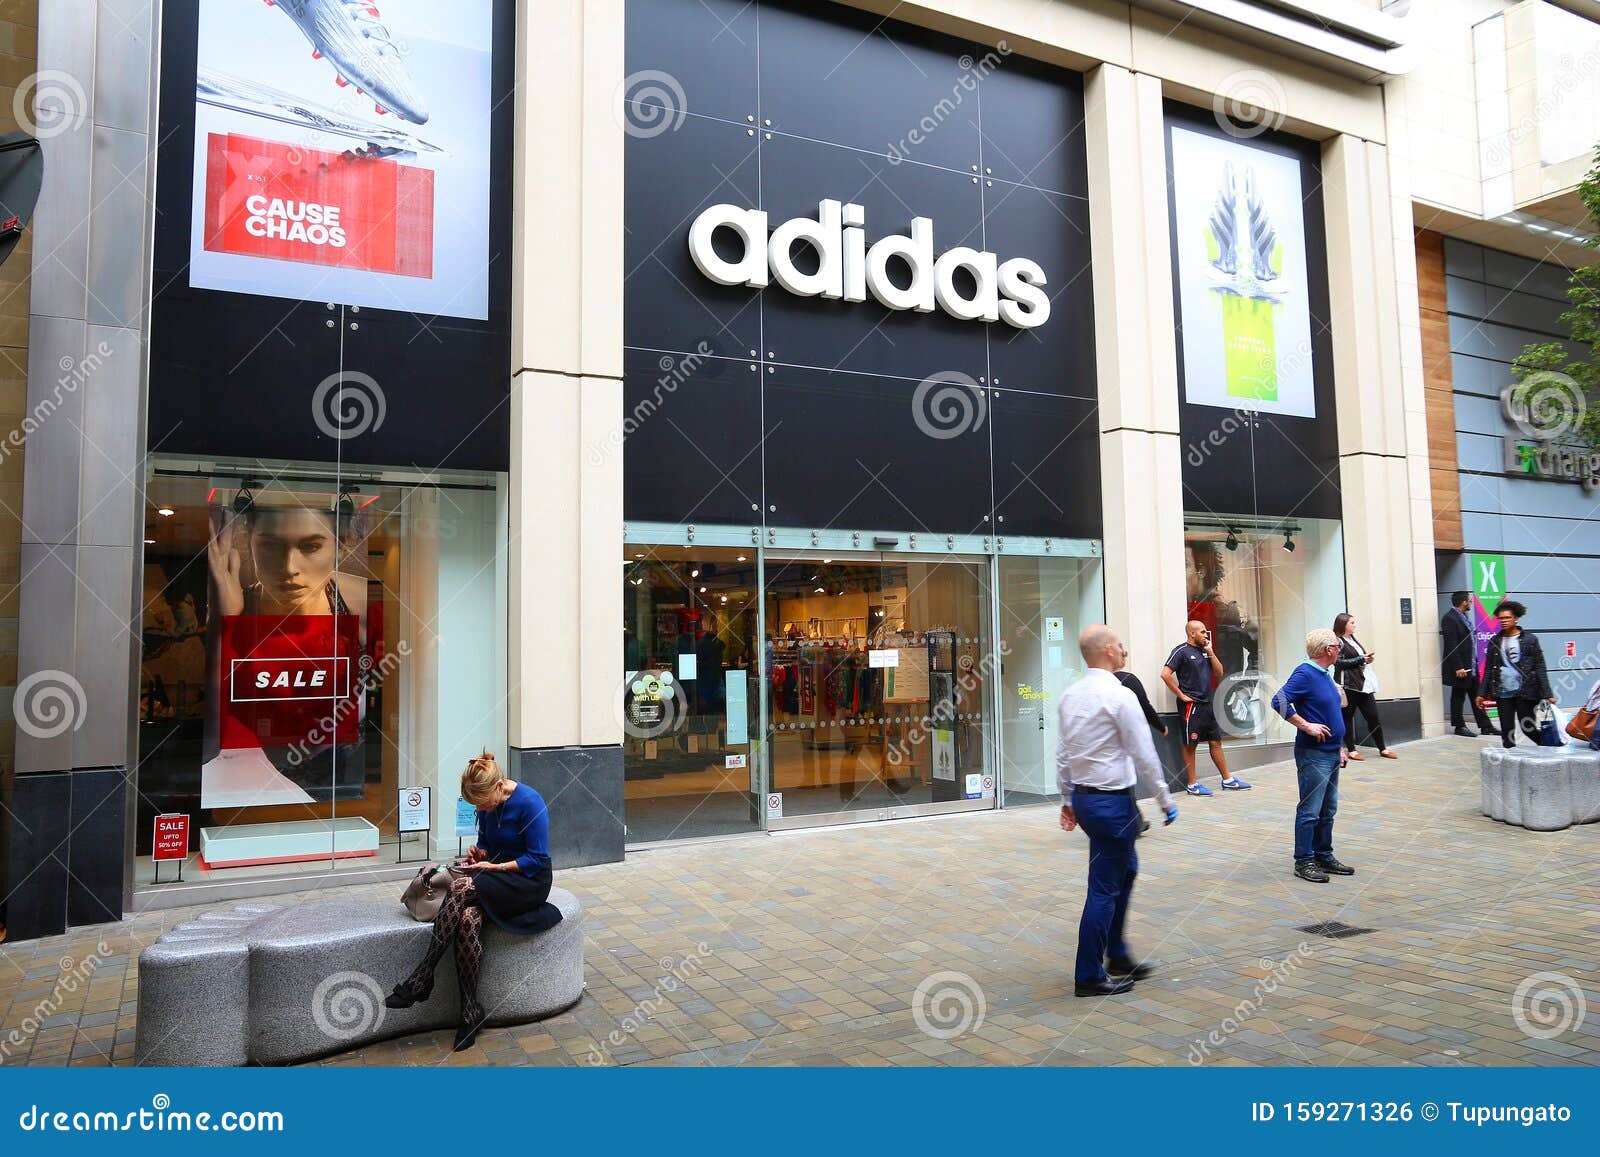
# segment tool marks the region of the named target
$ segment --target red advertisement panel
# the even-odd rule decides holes
[[[422,278],[433,276],[434,230],[434,171],[387,159],[324,151],[232,133],[211,133],[208,138],[204,208],[204,246],[208,251],[351,268]]]

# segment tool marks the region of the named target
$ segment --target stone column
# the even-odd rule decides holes
[[[1362,640],[1379,654],[1383,701],[1404,701],[1385,710],[1385,716],[1420,721],[1425,734],[1435,734],[1442,727],[1431,505],[1427,472],[1427,436],[1410,215],[1391,187],[1389,154],[1385,146],[1342,134],[1323,144],[1323,169],[1329,264],[1331,318],[1340,444],[1348,607],[1361,621]],[[1400,599],[1411,599],[1413,623],[1401,622]]]
[[[551,808],[553,857],[563,867],[621,859],[623,849],[621,720],[618,713],[622,676],[622,456],[621,452],[623,331],[623,129],[613,103],[624,76],[622,0],[556,0],[518,8],[511,466],[509,738],[513,773],[543,793]]]
[[[1187,605],[1183,551],[1183,490],[1161,81],[1106,63],[1087,75],[1085,101],[1102,465],[1106,607],[1108,622],[1120,632],[1130,651],[1130,666],[1145,673],[1156,669],[1182,631]],[[1171,694],[1148,677],[1145,683],[1160,708],[1174,710]]]
[[[41,6],[32,127],[44,150],[45,182],[33,224],[28,407],[35,420],[28,438],[23,484],[19,603],[16,776],[6,790],[8,922],[14,938],[53,934],[70,926],[120,919],[126,895],[128,779],[134,714],[133,680],[139,651],[143,398],[151,204],[147,168],[153,10],[150,0],[53,0]]]

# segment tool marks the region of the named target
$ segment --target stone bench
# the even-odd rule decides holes
[[[1600,821],[1600,754],[1583,747],[1570,746],[1562,748],[1536,747],[1501,748],[1488,746],[1480,754],[1482,809],[1487,816],[1536,831],[1557,831],[1573,825]]]
[[[432,926],[414,921],[398,902],[334,900],[282,907],[259,903],[207,914],[168,931],[140,954],[136,1062],[141,1065],[201,1066],[278,1065],[343,1052],[382,1039],[455,1026],[459,1019],[459,996],[452,953],[445,953],[429,1000],[400,1011],[384,1007],[384,996],[417,965],[429,942]],[[511,935],[487,922],[480,994],[490,1026],[523,1023],[551,1016],[577,1003],[584,989],[582,906],[571,893],[556,887],[549,896],[564,918],[549,931],[529,936]]]

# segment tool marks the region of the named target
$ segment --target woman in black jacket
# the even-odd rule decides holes
[[[1340,642],[1341,650],[1335,662],[1335,676],[1345,693],[1346,705],[1343,712],[1345,728],[1345,743],[1350,759],[1360,761],[1365,759],[1357,749],[1353,724],[1355,714],[1359,712],[1366,724],[1370,736],[1384,758],[1397,759],[1398,755],[1385,744],[1381,722],[1376,705],[1376,678],[1369,680],[1368,675],[1375,654],[1366,650],[1355,637],[1355,617],[1343,611],[1334,619],[1333,630]]]
[[[1541,645],[1536,636],[1520,629],[1520,620],[1526,613],[1526,606],[1514,600],[1504,600],[1496,608],[1495,615],[1501,631],[1490,643],[1482,689],[1476,702],[1481,710],[1487,698],[1497,703],[1503,747],[1510,748],[1515,745],[1515,729],[1520,727],[1535,746],[1539,743],[1536,711],[1539,701],[1555,702]]]

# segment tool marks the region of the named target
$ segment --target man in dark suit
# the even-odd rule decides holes
[[[1485,712],[1477,704],[1477,679],[1475,628],[1469,615],[1470,597],[1469,592],[1457,590],[1451,595],[1452,609],[1441,618],[1442,648],[1442,681],[1451,688],[1450,714],[1454,734],[1474,738],[1478,733],[1489,735],[1498,734]],[[1463,712],[1464,702],[1472,702],[1479,733],[1465,727]]]

